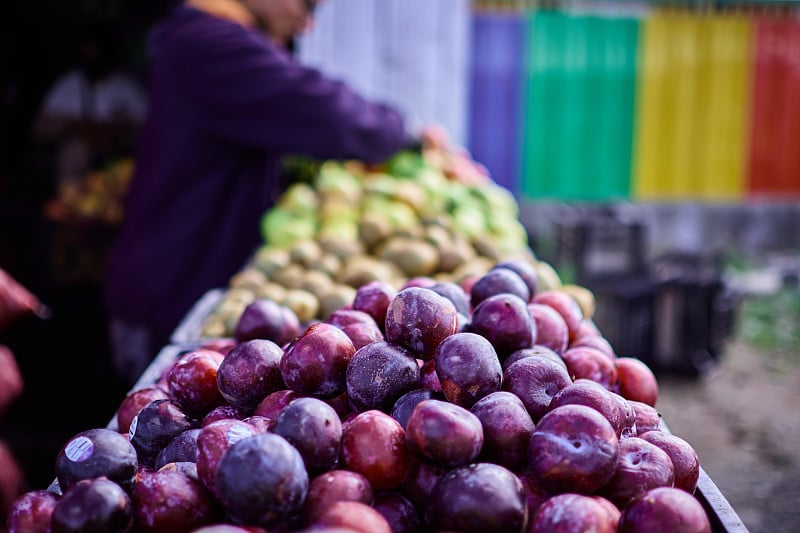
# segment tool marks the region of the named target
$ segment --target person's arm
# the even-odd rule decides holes
[[[202,126],[231,141],[286,153],[300,153],[320,158],[355,158],[370,162],[379,162],[412,143],[399,112],[387,106],[365,99],[344,84],[326,77],[317,70],[300,65],[287,54],[263,43],[259,35],[222,32],[205,40],[196,39],[188,46],[177,50],[171,62],[184,82],[181,88],[189,104],[200,110]]]

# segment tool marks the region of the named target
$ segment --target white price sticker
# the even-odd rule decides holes
[[[94,449],[93,442],[88,438],[84,436],[81,436],[74,439],[68,443],[65,449],[65,454],[68,459],[73,462],[82,462],[87,460],[92,456]]]
[[[133,440],[137,428],[138,422],[138,415],[132,419],[129,429],[129,440]]]

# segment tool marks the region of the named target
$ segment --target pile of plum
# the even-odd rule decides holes
[[[251,303],[241,317],[234,337],[183,351],[155,384],[130,392],[116,412],[117,429],[90,429],[70,438],[56,458],[54,488],[26,493],[16,501],[8,519],[9,532],[271,532],[598,532],[631,531],[710,532],[710,521],[694,493],[700,464],[691,444],[663,429],[655,405],[659,389],[652,371],[638,359],[618,357],[570,295],[557,289],[538,290],[535,270],[525,261],[498,262],[487,274],[455,283],[415,277],[399,290],[377,280],[359,288],[352,304],[303,329],[288,309],[265,299]]]

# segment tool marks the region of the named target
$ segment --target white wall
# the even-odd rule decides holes
[[[440,123],[446,128],[455,143],[466,146],[471,12],[469,0],[327,0],[318,7],[315,17],[314,28],[298,42],[300,60],[314,66],[333,76],[346,81],[366,96],[393,104],[417,124]]]

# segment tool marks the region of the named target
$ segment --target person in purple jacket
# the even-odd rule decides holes
[[[347,86],[297,62],[286,46],[310,24],[316,2],[312,0],[189,0],[175,8],[151,33],[148,111],[137,146],[134,175],[125,202],[125,221],[107,262],[106,299],[114,364],[122,376],[131,382],[141,374],[194,303],[209,289],[226,286],[231,276],[241,268],[260,242],[259,220],[287,186],[279,170],[282,155],[300,154],[321,159],[353,158],[376,163],[415,143],[398,111],[362,97]]]

